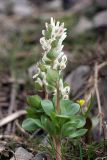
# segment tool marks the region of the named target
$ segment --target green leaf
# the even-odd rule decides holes
[[[47,55],[47,57],[53,60],[58,56],[58,52],[54,49],[52,50],[50,50]],[[53,45],[55,45],[54,43]]]
[[[55,116],[61,119],[70,119],[69,116],[65,115],[57,115]]]
[[[56,129],[58,132],[58,134],[63,124],[67,122],[69,120],[70,120],[69,116],[61,115],[59,115],[54,112],[52,112],[50,116],[52,122],[56,128]]]
[[[35,107],[39,108],[41,103],[41,99],[38,95],[34,95],[32,96],[28,96],[27,98],[27,102],[31,107]]]
[[[49,120],[50,119],[45,116],[42,116],[41,118],[41,122],[43,126],[44,129],[51,135],[56,135],[56,128],[53,122]]]
[[[73,115],[70,121],[69,121],[64,124],[63,125],[61,131],[62,136],[69,136],[70,132],[71,134],[72,132],[73,131],[84,126],[86,121],[85,122],[85,118],[81,116],[77,115],[74,116]]]
[[[35,118],[36,114],[36,109],[32,107],[30,107],[26,109],[27,113],[27,116],[31,118]]]
[[[42,100],[41,103],[43,109],[45,113],[49,116],[50,116],[53,111],[54,113],[54,108],[53,103],[49,100]]]
[[[50,117],[53,122],[55,126],[58,126],[58,120],[56,116],[56,113],[54,112],[52,112],[50,116]]]
[[[52,101],[54,106],[56,106],[56,103],[57,97],[58,96],[54,95]]]
[[[41,127],[38,127],[38,126],[34,119],[30,118],[27,118],[27,119],[23,121],[22,126],[25,130],[30,131],[34,131],[39,128]]]
[[[52,27],[48,25],[48,30],[45,31],[45,37],[46,39],[50,39],[51,37]]]
[[[73,131],[69,134],[70,139],[71,138],[74,138],[83,136],[87,131],[87,129],[79,129],[81,130]]]
[[[61,100],[60,104],[61,108],[60,106],[61,110],[61,115],[68,115],[69,116],[74,115],[79,111],[80,107],[81,106],[77,103],[73,103],[72,101],[68,100]]]
[[[51,92],[55,90],[55,86],[53,86],[48,83],[47,90],[48,88],[48,92]]]
[[[75,124],[75,128],[80,128],[84,126],[86,122],[85,118],[84,117],[80,115],[76,115],[76,116],[71,117],[71,121],[70,122],[71,124]]]
[[[33,119],[35,124],[40,128],[44,128],[43,127],[40,120],[38,119]]]
[[[75,130],[75,125],[70,123],[71,122],[68,122],[64,124],[61,129],[61,136],[64,137],[69,136],[70,133]]]
[[[88,107],[87,105],[87,110],[84,114],[85,117],[87,118],[91,109],[93,106],[94,100],[92,96],[91,97]]]
[[[46,123],[48,119],[46,116],[42,115],[41,118],[41,122],[43,126],[44,130],[46,127]]]
[[[80,109],[80,105],[77,103],[72,103],[71,106],[73,114],[76,114]]]
[[[56,85],[56,83],[59,79],[59,75],[57,71],[57,70],[52,69],[48,69],[47,74],[47,82],[52,85]]]
[[[70,118],[69,116],[65,115],[56,115],[57,120],[57,124],[58,123],[61,128],[63,124],[67,122]]]
[[[58,40],[56,39],[51,43],[52,47],[52,48],[56,48],[58,44]],[[57,54],[58,54],[58,53],[57,52]]]
[[[47,66],[41,63],[39,63],[39,67],[42,72],[46,72],[47,71],[46,67]]]
[[[36,81],[35,80],[34,87],[37,91],[41,91],[43,89],[41,85]]]

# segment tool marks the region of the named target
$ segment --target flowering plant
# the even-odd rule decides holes
[[[56,160],[60,160],[62,159],[61,152],[61,139],[65,137],[74,138],[79,137],[85,134],[87,130],[83,128],[85,124],[85,116],[81,113],[80,104],[82,104],[78,102],[76,103],[74,102],[69,99],[70,87],[65,83],[64,82],[62,75],[62,70],[66,68],[67,58],[63,51],[62,52],[63,47],[62,43],[63,41],[66,37],[66,28],[64,28],[64,23],[60,24],[60,22],[56,22],[52,17],[50,23],[46,23],[46,30],[43,30],[42,33],[43,37],[40,40],[43,50],[43,56],[41,60],[37,63],[37,71],[35,75],[33,77],[36,87],[37,91],[44,90],[45,90],[45,99],[41,99],[38,95],[29,96],[27,99],[28,105],[31,107],[27,109],[28,114],[28,118],[22,123],[23,128],[29,131],[34,131],[39,128],[41,128],[48,132],[53,141],[54,147],[56,151]],[[52,100],[50,100],[50,95],[54,95],[53,96]]]

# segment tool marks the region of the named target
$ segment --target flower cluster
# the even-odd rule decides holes
[[[42,59],[37,65],[37,73],[32,77],[35,79],[35,83],[40,85],[38,86],[41,87],[45,86],[45,90],[46,88],[48,91],[49,82],[47,82],[47,70],[51,68],[52,69],[57,71],[60,76],[61,71],[66,68],[67,59],[66,54],[65,56],[63,50],[62,52],[63,47],[62,43],[63,41],[66,37],[66,28],[64,28],[64,23],[60,24],[60,22],[54,22],[56,21],[52,18],[51,17],[50,23],[46,23],[45,26],[46,26],[46,30],[42,30],[42,33],[43,37],[39,39],[42,46],[43,50],[42,56],[43,55]],[[69,86],[64,86],[64,84],[62,78],[60,78],[59,83],[59,88],[60,92],[63,97],[63,98],[67,99],[69,94],[70,90]],[[54,86],[54,93],[56,93],[56,90]]]

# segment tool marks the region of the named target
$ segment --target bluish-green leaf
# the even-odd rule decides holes
[[[70,119],[69,116],[65,115],[57,115],[55,116],[61,119]]]
[[[61,100],[60,104],[61,108],[60,106],[61,110],[61,115],[68,115],[69,116],[74,115],[79,111],[80,107],[80,105],[76,103],[72,103],[72,101],[68,100]]]
[[[43,126],[43,127],[51,136],[56,134],[56,128],[54,124],[50,119],[45,116],[42,116],[41,118],[41,122]]]
[[[54,49],[52,50],[50,50],[47,55],[47,57],[53,60],[58,56],[58,52]],[[55,45],[55,43],[52,44]]]
[[[52,69],[48,69],[47,74],[47,82],[51,85],[55,85],[56,83],[59,79],[59,74],[57,70]]]
[[[83,136],[87,131],[87,129],[79,129],[81,130],[72,131],[69,135],[70,138],[74,138]]]
[[[62,125],[68,121],[70,119],[69,116],[65,115],[56,115],[56,119],[59,126],[62,127]]]
[[[76,116],[72,116],[71,119],[70,123],[73,124],[75,124],[75,128],[80,128],[84,126],[86,122],[85,118],[83,116],[79,115],[74,115]]]
[[[33,107],[30,107],[26,109],[27,111],[27,116],[31,118],[40,118],[38,117],[44,113],[44,112],[42,108],[38,109],[37,109]]]
[[[31,107],[35,107],[39,108],[41,103],[41,98],[37,95],[31,95],[33,96],[28,96],[27,98],[27,102]]]
[[[50,116],[53,111],[54,113],[54,108],[53,103],[49,100],[42,100],[41,103],[43,109],[45,113],[49,116]]]
[[[64,124],[63,125],[61,131],[62,136],[69,136],[70,132],[71,134],[72,132],[73,131],[84,126],[85,124],[85,118],[83,116],[75,115],[73,116],[72,117],[70,121],[69,121]]]
[[[52,27],[50,26],[48,26],[48,30],[45,31],[45,37],[46,39],[50,39],[51,37]]]
[[[35,120],[31,118],[28,118],[24,120],[22,124],[22,126],[25,130],[30,131],[34,131],[39,128],[40,128],[37,124],[36,122],[35,124]]]

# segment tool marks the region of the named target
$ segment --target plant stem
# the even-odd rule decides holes
[[[60,111],[60,98],[59,85],[59,80],[57,83],[57,97],[56,108],[56,112],[59,113]]]
[[[56,160],[62,160],[61,153],[61,141],[59,136],[55,137],[53,140],[56,154]],[[60,113],[60,97],[59,84],[59,80],[57,83],[57,95],[56,106],[56,110],[57,114]]]
[[[56,155],[56,160],[62,160],[61,153],[61,141],[59,137],[55,138],[54,139],[54,143]]]
[[[49,93],[45,92],[45,99],[48,100],[48,94]]]
[[[45,86],[43,86],[43,87],[45,94],[45,99],[48,100],[48,93]]]

